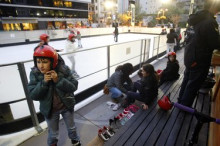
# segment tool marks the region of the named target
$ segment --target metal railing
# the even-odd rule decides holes
[[[156,36],[152,39],[144,39],[136,40],[129,42],[119,43],[112,45],[104,46],[100,46],[100,47],[81,50],[75,52],[65,53],[61,55],[64,57],[70,54],[74,53],[77,55],[87,53],[87,54],[91,53],[90,51],[105,49],[103,52],[106,52],[106,67],[102,68],[90,73],[84,73],[84,74],[79,80],[79,82],[84,79],[87,79],[92,76],[104,72],[102,71],[107,72],[103,75],[107,78],[102,79],[104,80],[108,79],[118,65],[128,62],[132,63],[135,67],[135,65],[139,65],[139,69],[140,68],[142,64],[148,60],[150,55],[150,49],[151,49],[156,52],[156,54],[152,53],[152,57],[154,57],[158,58],[159,56],[159,52],[164,52],[166,49],[164,41],[160,42],[167,36],[165,35],[159,35],[157,36]],[[0,69],[4,67],[8,67],[16,65],[20,76],[20,80],[22,84],[24,93],[25,93],[25,98],[23,98],[11,101],[9,100],[5,102],[0,103],[0,108],[2,104],[3,105],[8,105],[20,102],[26,100],[32,121],[33,124],[38,133],[42,132],[42,128],[40,127],[36,112],[34,103],[29,97],[29,95],[27,87],[28,81],[27,74],[27,70],[25,67],[25,63],[28,63],[33,61],[31,60],[26,60],[26,61],[14,63],[0,65]],[[125,51],[127,53],[125,54],[120,54],[121,58],[119,58],[115,59],[115,55],[118,53]],[[150,44],[153,43],[153,48],[150,48]],[[82,92],[85,90],[82,89],[82,91],[76,94],[78,94]],[[76,58],[76,62],[77,64],[77,60]],[[5,88],[9,88],[11,87],[7,87]],[[117,60],[119,61],[114,61]]]

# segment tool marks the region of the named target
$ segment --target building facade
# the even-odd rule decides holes
[[[11,31],[27,30],[50,29],[67,29],[65,28],[81,25],[87,23],[88,17],[88,4],[92,1],[86,0],[77,0],[72,1],[56,0],[2,0],[0,3],[0,30]]]

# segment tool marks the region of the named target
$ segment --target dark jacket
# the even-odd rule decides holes
[[[141,96],[143,99],[145,103],[146,104],[148,105],[157,97],[158,93],[158,80],[155,78],[151,77],[147,76],[149,77],[143,77],[140,82],[141,83],[141,87],[139,91]]]
[[[218,25],[215,19],[213,14],[206,10],[203,10],[196,13],[197,14],[190,15],[190,17],[188,21],[189,25],[194,28],[191,31],[192,36],[186,43],[185,51],[184,56],[184,62],[185,66],[189,68],[197,65],[200,66],[210,66],[212,54],[214,49],[219,49],[220,47],[219,34]]]
[[[51,113],[52,109],[53,100],[54,94],[54,90],[55,90],[62,103],[66,106],[67,109],[72,110],[74,106],[75,102],[74,96],[73,92],[77,90],[78,86],[78,81],[73,78],[69,68],[68,67],[63,65],[64,66],[60,66],[55,69],[57,73],[59,78],[57,83],[53,83],[52,81],[48,83],[44,82],[44,76],[36,67],[32,68],[32,70],[30,74],[30,81],[28,84],[28,89],[30,94],[30,98],[33,100],[39,101],[40,103],[40,111],[44,116],[49,117]]]
[[[161,76],[161,80],[165,81],[169,81],[174,80],[179,78],[179,76],[180,76],[178,72],[179,72],[179,65],[178,61],[173,61],[175,62],[168,61],[167,64],[166,68],[164,69]]]
[[[118,70],[114,72],[108,80],[107,83],[107,87],[110,88],[114,87],[118,88],[121,92],[126,93],[128,92],[127,89],[124,88],[123,85],[125,82],[130,86],[132,87],[132,81],[129,76],[124,76],[122,71],[120,70]]]
[[[118,27],[115,27],[115,32],[114,30],[115,35],[119,35]]]
[[[177,42],[178,36],[174,31],[173,33],[171,33],[167,34],[167,42],[165,43],[175,43],[175,38]]]

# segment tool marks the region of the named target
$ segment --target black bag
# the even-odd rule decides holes
[[[203,88],[208,89],[206,88],[210,89],[213,88],[214,84],[215,86],[216,81],[212,78],[208,76],[204,82],[201,86],[201,88]]]

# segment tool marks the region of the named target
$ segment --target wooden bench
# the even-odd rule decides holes
[[[191,137],[193,131],[196,125],[197,119],[190,114],[185,112],[183,112],[176,108],[173,108],[169,111],[165,111],[159,108],[157,104],[157,100],[171,92],[171,101],[176,102],[179,94],[179,90],[183,79],[183,75],[184,67],[181,67],[180,72],[181,75],[179,79],[173,82],[169,82],[165,83],[160,87],[159,92],[158,98],[151,104],[148,110],[139,110],[124,126],[120,128],[110,140],[105,143],[106,146],[123,146],[121,145],[129,146],[133,145],[138,146],[146,145],[147,146],[157,145],[160,146],[165,145],[169,146],[176,145],[180,146],[185,144]],[[197,110],[209,115],[210,105],[210,99],[209,95],[205,94],[198,94],[198,95],[194,103],[194,106]],[[207,145],[208,139],[208,132],[209,124],[204,124],[199,135],[198,143],[200,146]]]

